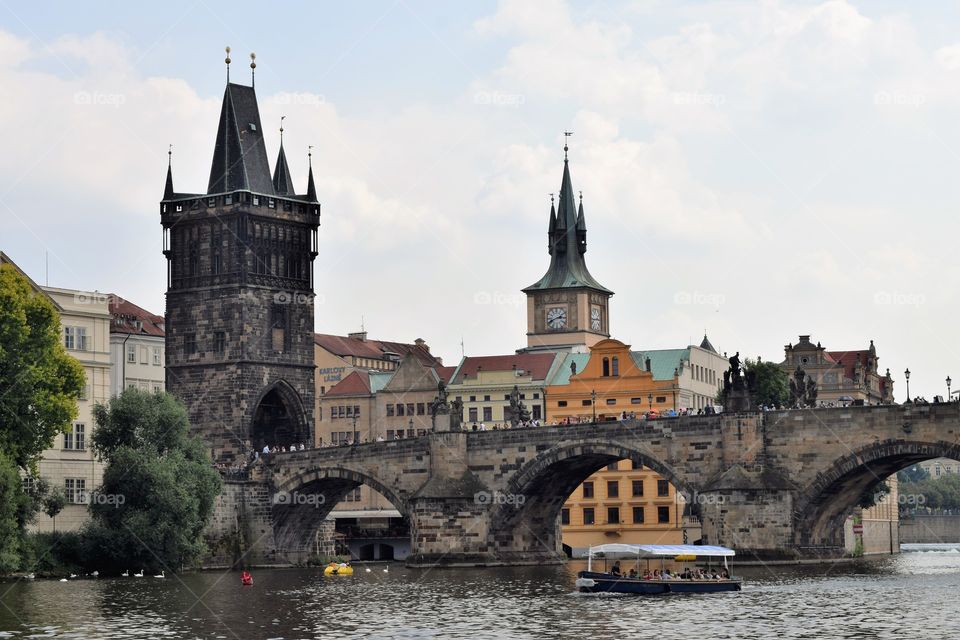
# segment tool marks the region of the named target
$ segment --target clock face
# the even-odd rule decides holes
[[[601,311],[599,307],[593,307],[591,311],[591,326],[594,331],[600,331],[602,326],[601,319]]]
[[[546,316],[547,324],[550,329],[561,329],[566,326],[567,318],[566,309],[559,307],[549,308]]]

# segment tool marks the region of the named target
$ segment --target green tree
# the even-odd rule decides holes
[[[749,384],[749,388],[753,402],[757,405],[762,405],[784,407],[789,397],[789,383],[788,376],[776,363],[757,360],[753,361],[746,359],[743,364],[744,376]],[[717,394],[716,399],[719,404],[724,404],[725,398],[725,393],[722,388]]]
[[[171,569],[196,561],[205,550],[202,536],[222,485],[219,474],[214,470],[204,444],[197,438],[189,436],[186,408],[170,395],[127,390],[106,405],[97,405],[93,411],[97,427],[93,436],[93,447],[98,456],[107,462],[102,485],[91,502],[92,523],[87,530],[90,556],[100,559],[101,567],[109,572],[132,568]]]
[[[85,385],[84,371],[80,363],[66,352],[62,340],[59,314],[47,296],[34,290],[28,280],[11,265],[3,263],[0,267],[0,416],[0,451],[7,455],[18,468],[34,471],[41,452],[51,446],[56,435],[65,431],[77,414],[77,401]]]
[[[42,505],[44,513],[48,516],[53,519],[53,529],[56,533],[56,517],[63,509],[67,503],[66,495],[62,489],[57,487],[46,495],[42,500]]]
[[[19,568],[23,543],[25,521],[24,512],[28,511],[28,507],[31,499],[23,489],[19,469],[7,455],[0,453],[0,572],[6,573]]]

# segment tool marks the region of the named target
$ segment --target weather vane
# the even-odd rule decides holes
[[[569,137],[573,135],[573,131],[564,131],[563,134],[565,137],[564,151],[565,153],[565,160],[567,160],[568,142]]]

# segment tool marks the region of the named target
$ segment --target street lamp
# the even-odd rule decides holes
[[[906,382],[906,387],[907,403],[911,402],[909,390],[909,386],[910,372],[909,368],[907,368],[904,373]]]
[[[593,411],[593,423],[596,424],[596,402],[597,394],[595,390],[591,390],[591,403]]]
[[[649,395],[648,393],[648,398],[649,408],[651,412],[652,410],[653,394],[651,393]]]
[[[946,379],[946,383],[948,391],[947,401],[948,403],[952,401],[951,390],[951,385],[952,381],[949,375],[948,375]]]

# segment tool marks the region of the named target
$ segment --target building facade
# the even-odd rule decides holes
[[[786,344],[785,349],[785,360],[779,365],[792,380],[798,369],[817,383],[817,402],[827,405],[860,404],[872,405],[893,403],[893,381],[888,368],[884,374],[879,373],[877,352],[872,339],[867,349],[843,351],[829,351],[819,343],[813,344],[809,335],[801,335],[797,344]]]
[[[166,337],[166,389],[186,404],[192,429],[204,437],[217,461],[231,464],[248,457],[264,446],[284,446],[313,440],[315,395],[313,262],[317,254],[320,207],[310,166],[305,194],[295,194],[281,137],[278,159],[271,179],[255,88],[228,82],[224,94],[206,193],[175,192],[170,164],[159,212],[163,229],[163,253],[167,260]]]
[[[147,392],[163,392],[165,388],[165,342],[164,319],[114,294],[108,296],[111,317],[110,330],[110,357],[112,364],[110,382],[110,396],[115,397],[125,389],[137,389]]]

